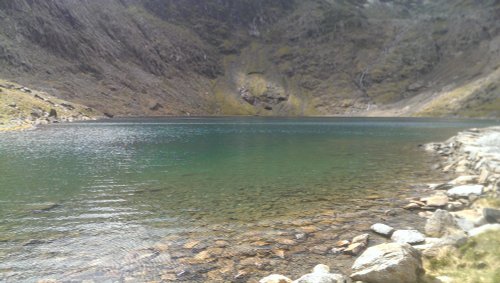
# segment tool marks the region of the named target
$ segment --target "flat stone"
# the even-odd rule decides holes
[[[201,241],[189,241],[191,242],[187,242],[186,245],[185,243],[183,247],[186,249],[192,249],[201,243],[199,242]]]
[[[276,241],[278,244],[287,245],[295,245],[298,243],[293,240],[284,238],[279,238],[281,239],[277,239]]]
[[[448,190],[454,187],[453,186],[453,185],[446,183],[442,183],[444,184],[430,184],[429,187],[430,189],[437,190]]]
[[[362,243],[354,243],[350,245],[344,250],[345,255],[346,254],[355,255],[358,255],[362,250],[366,248],[366,244]]]
[[[397,230],[392,234],[391,239],[394,242],[402,244],[402,243],[415,244],[423,243],[425,241],[425,237],[423,234],[416,230]]]
[[[408,210],[419,209],[420,207],[421,206],[415,203],[410,203],[404,206],[403,207],[403,208]]]
[[[475,237],[487,232],[492,231],[499,231],[500,229],[500,224],[485,224],[485,225],[475,228],[469,231],[468,232],[469,236],[471,237]]]
[[[459,211],[453,212],[450,213],[457,218],[459,218],[467,220],[471,222],[476,226],[480,226],[485,224],[487,223],[482,213],[474,209],[468,209]]]
[[[379,223],[375,223],[377,224],[374,224],[370,227],[372,231],[373,231],[378,234],[388,237],[390,237],[394,231],[394,228],[385,224]]]
[[[463,176],[460,176],[453,180],[448,183],[455,186],[458,185],[464,185],[473,183],[477,182],[478,178],[478,176],[476,175],[467,175]]]
[[[442,207],[447,205],[448,203],[448,196],[444,194],[437,194],[432,196],[423,198],[422,199],[426,204],[426,206],[435,207]]]
[[[346,240],[342,240],[338,241],[334,244],[336,248],[337,247],[345,247],[349,245],[350,243],[350,241]]]
[[[446,192],[448,196],[456,198],[463,197],[467,198],[470,194],[481,195],[483,192],[484,185],[463,185],[462,186],[458,186],[451,189]]]
[[[369,238],[369,234],[361,234],[363,235],[359,235],[353,238],[352,241],[353,245],[355,243],[361,243],[365,245],[369,244],[368,243]]]

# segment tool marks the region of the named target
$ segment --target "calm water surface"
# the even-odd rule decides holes
[[[90,279],[115,281],[138,280],[175,280],[202,281],[218,277],[206,277],[212,270],[213,276],[221,265],[229,265],[231,270],[221,278],[238,278],[239,265],[222,261],[234,257],[215,252],[212,267],[188,260],[215,241],[227,241],[228,245],[245,246],[245,238],[258,238],[255,231],[260,231],[260,239],[274,238],[273,231],[283,231],[277,236],[289,236],[312,225],[322,231],[333,225],[325,220],[314,220],[314,216],[325,212],[344,213],[386,200],[410,189],[410,185],[440,177],[430,170],[431,157],[418,148],[418,144],[443,140],[466,128],[499,124],[491,121],[314,118],[300,119],[229,118],[169,118],[165,119],[126,119],[84,123],[62,124],[19,133],[4,133],[0,135],[0,281],[16,282],[20,281],[35,282],[40,279],[77,280]],[[271,260],[262,273],[285,268]]]

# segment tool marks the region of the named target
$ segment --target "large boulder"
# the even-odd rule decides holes
[[[457,198],[463,197],[467,198],[471,195],[481,195],[483,192],[484,186],[482,185],[461,185],[463,186],[458,186],[451,189],[447,191],[447,195],[450,197]]]
[[[428,236],[433,237],[439,238],[451,233],[453,229],[454,230],[459,229],[459,227],[452,214],[445,210],[437,209],[433,214],[427,221],[425,227],[425,232]]]
[[[351,283],[352,281],[348,277],[341,274],[334,274],[330,273],[330,269],[327,265],[320,264],[315,266],[312,273],[307,274],[292,282],[295,283]]]
[[[401,243],[416,244],[422,243],[425,241],[425,237],[423,234],[416,230],[397,230],[392,234],[391,239],[393,241],[397,243]]]
[[[420,253],[409,244],[391,243],[387,243],[368,248],[354,263],[352,267],[353,273],[350,277],[356,281],[361,281],[369,283],[399,283],[403,282],[410,283],[416,283],[423,272],[421,257]]]

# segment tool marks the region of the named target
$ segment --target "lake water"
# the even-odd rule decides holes
[[[31,131],[0,134],[0,282],[35,282],[40,279],[75,281],[92,279],[98,282],[163,280],[196,281],[251,281],[271,272],[294,274],[310,269],[316,262],[332,262],[335,258],[326,250],[333,241],[351,233],[365,231],[369,221],[415,191],[416,185],[444,177],[439,171],[430,169],[433,158],[417,146],[422,143],[443,140],[466,128],[499,124],[491,121],[406,119],[321,118],[201,118],[121,119],[95,122],[52,125]]]

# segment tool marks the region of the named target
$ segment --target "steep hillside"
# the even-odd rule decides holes
[[[223,114],[274,115],[401,115],[499,117],[500,111],[500,2],[495,0],[426,1],[422,0],[272,0],[116,0],[94,1],[61,0],[47,1],[0,1],[0,77],[50,92],[58,97],[116,115],[218,115]]]

